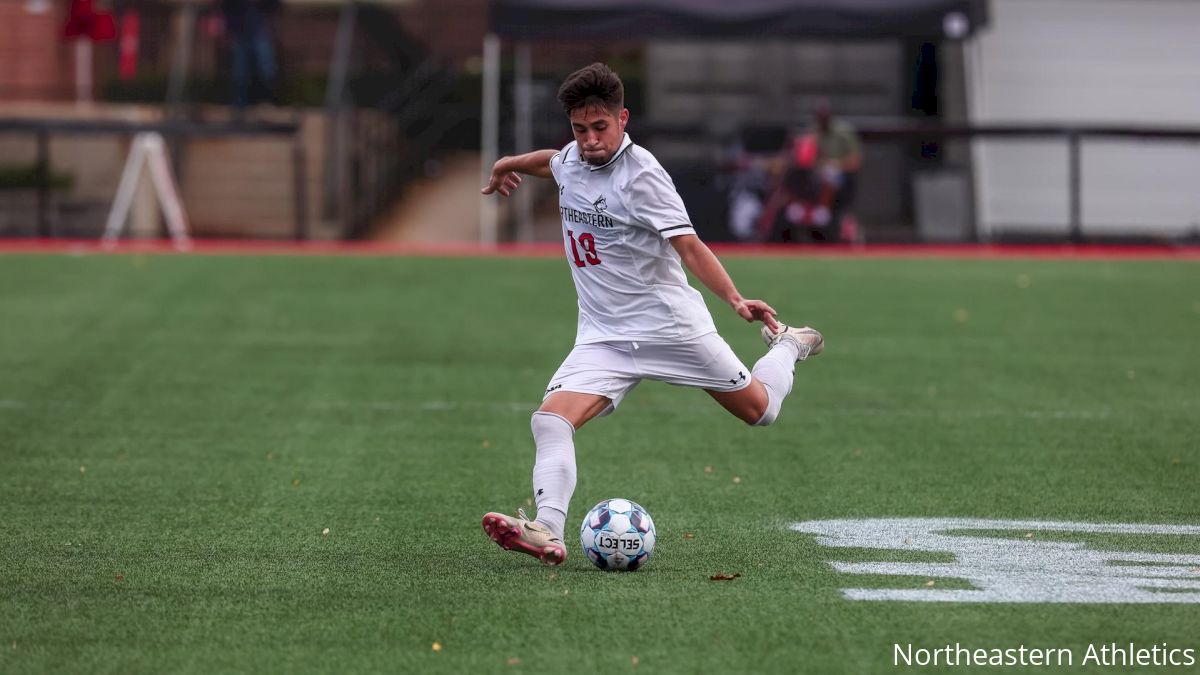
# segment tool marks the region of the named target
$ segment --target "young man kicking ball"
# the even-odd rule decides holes
[[[599,62],[569,75],[557,94],[570,121],[575,140],[561,150],[543,150],[498,160],[482,193],[508,196],[520,186],[522,174],[554,179],[558,187],[566,257],[578,295],[578,329],[575,345],[549,383],[544,400],[531,422],[536,449],[533,480],[537,520],[492,512],[484,515],[482,527],[499,546],[531,555],[550,566],[565,560],[564,530],[569,504],[577,480],[573,436],[589,420],[612,412],[643,378],[701,388],[732,414],[750,425],[771,425],[792,387],[795,364],[821,352],[824,340],[817,330],[780,325],[767,302],[742,297],[718,259],[697,236],[672,180],[650,152],[634,144],[624,130],[629,119],[620,78]],[[761,321],[768,352],[749,370],[719,335],[700,293],[688,285],[684,266],[746,321]]]

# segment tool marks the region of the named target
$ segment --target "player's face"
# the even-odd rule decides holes
[[[591,165],[602,165],[610,161],[621,145],[626,124],[629,117],[629,111],[623,108],[617,116],[603,106],[593,105],[575,109],[569,116],[574,136],[584,160]]]

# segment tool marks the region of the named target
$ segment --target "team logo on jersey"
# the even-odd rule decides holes
[[[597,213],[604,213],[607,209],[607,204],[605,196],[602,195],[594,201],[593,201],[592,205]]]

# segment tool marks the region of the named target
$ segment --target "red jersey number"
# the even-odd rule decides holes
[[[568,229],[567,233],[571,241],[571,249],[573,256],[575,265],[582,268],[589,264],[592,265],[597,265],[601,264],[601,260],[598,254],[594,237],[591,233],[582,233],[577,240],[573,232]],[[579,249],[582,248],[584,253],[583,259],[580,256]]]

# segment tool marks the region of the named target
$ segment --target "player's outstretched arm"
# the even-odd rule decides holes
[[[750,300],[743,298],[737,290],[732,280],[714,253],[694,234],[671,237],[670,242],[679,254],[683,265],[714,293],[733,308],[741,317],[748,321],[761,321],[775,332],[780,328],[775,316],[775,310],[761,300]]]
[[[488,195],[498,192],[504,196],[510,196],[521,183],[521,174],[531,175],[544,178],[548,178],[552,176],[549,163],[558,150],[546,149],[515,156],[503,157],[494,164],[488,184],[482,188],[481,194]]]

